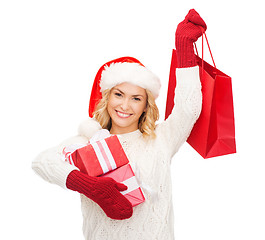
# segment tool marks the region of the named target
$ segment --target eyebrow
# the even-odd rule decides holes
[[[144,96],[140,94],[135,94],[137,95],[131,95],[134,97],[139,97],[139,96],[144,98]],[[117,88],[114,88],[114,90],[118,90],[120,93],[125,94],[124,92]]]

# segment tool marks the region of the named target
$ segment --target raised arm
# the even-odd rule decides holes
[[[187,139],[194,125],[200,114],[202,101],[201,86],[199,74],[199,68],[196,63],[196,59],[193,46],[194,42],[202,35],[202,31],[206,30],[206,24],[196,11],[192,8],[185,18],[178,26],[176,32],[176,49],[177,67],[176,71],[177,85],[175,90],[174,107],[170,116],[163,122],[157,126],[157,135],[167,142],[169,147],[172,151],[172,156],[177,152],[179,148]]]

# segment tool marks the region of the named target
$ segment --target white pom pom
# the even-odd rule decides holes
[[[86,120],[81,123],[78,129],[78,133],[81,135],[85,136],[90,139],[98,130],[102,129],[101,125],[95,120],[91,118],[90,118]]]

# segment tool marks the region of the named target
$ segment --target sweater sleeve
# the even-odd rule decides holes
[[[187,68],[177,68],[176,71],[177,85],[175,90],[174,107],[170,116],[163,122],[159,124],[156,129],[156,134],[162,141],[166,142],[170,152],[172,158],[177,151],[180,147],[187,139],[195,123],[199,116],[201,111],[202,99],[201,86],[199,74],[199,66]]]
[[[78,168],[70,164],[64,160],[63,149],[67,146],[78,143],[84,144],[88,141],[86,137],[81,136],[77,136],[69,139],[63,142],[57,146],[46,150],[42,152],[36,157],[32,163],[32,169],[41,177],[45,180],[51,183],[56,184],[66,189],[66,181],[67,177],[71,171],[78,169]]]

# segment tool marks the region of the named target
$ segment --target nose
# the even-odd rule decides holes
[[[125,112],[129,110],[129,100],[130,99],[124,98],[121,103],[120,108],[121,106],[121,110]]]

